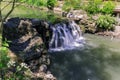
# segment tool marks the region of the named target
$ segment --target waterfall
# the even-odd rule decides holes
[[[51,26],[52,32],[52,36],[51,40],[49,44],[49,51],[56,51],[69,50],[74,49],[79,47],[83,47],[85,42],[84,37],[83,39],[82,34],[79,26],[73,21],[70,21],[66,22],[58,23],[56,24]]]

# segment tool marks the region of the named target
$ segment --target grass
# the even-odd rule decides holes
[[[52,22],[56,20],[55,19],[60,17],[61,16],[53,13],[52,14],[53,15],[55,15],[51,17],[51,14],[52,13],[46,10],[42,10],[34,8],[31,8],[19,5],[19,7],[18,5],[10,15],[9,18],[11,17],[15,17],[26,18],[35,18],[48,20]],[[7,6],[2,12],[3,16],[5,16],[11,8],[11,5]],[[1,4],[4,6],[5,4],[6,3]]]
[[[23,6],[17,6],[16,8],[15,6],[14,12],[13,10],[12,15],[11,13],[9,17],[20,17],[25,18],[23,17],[32,18],[46,18],[47,12],[48,11],[43,11],[35,9],[33,9]],[[5,16],[11,8],[11,5],[7,6],[2,12],[3,16]],[[4,6],[5,4],[6,3],[1,4]]]

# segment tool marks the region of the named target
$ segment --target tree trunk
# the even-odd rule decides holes
[[[10,14],[11,14],[15,7],[15,4],[16,0],[13,0],[11,10],[7,13],[5,17],[3,19],[2,12],[1,6],[2,8],[1,3],[3,1],[0,1],[0,19],[1,23],[0,28],[0,33],[2,36],[2,41],[6,41],[5,40],[3,32],[4,29],[3,24],[6,20]]]

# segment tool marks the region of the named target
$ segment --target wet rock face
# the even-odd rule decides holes
[[[47,50],[49,47],[49,41],[51,36],[51,32],[49,23],[47,21],[43,20],[39,21],[34,19],[33,21],[32,19],[32,23],[35,24],[33,26],[37,31],[40,35],[41,33],[41,37],[46,46]]]
[[[26,19],[14,18],[10,18],[4,25],[4,29],[3,34],[4,38],[6,38],[9,42],[8,41],[9,47],[9,48],[13,54],[14,53],[22,62],[25,62],[29,67],[29,68],[32,72],[33,78],[37,79],[38,78],[42,78],[44,80],[56,80],[56,78],[50,73],[46,73],[48,72],[48,68],[47,68],[50,64],[50,59],[48,54],[46,53],[49,51],[47,51],[49,43],[50,35],[50,31],[48,22],[43,20],[35,19]]]
[[[10,18],[12,19],[8,19],[8,20],[4,25],[4,32],[3,32],[5,39],[6,37],[9,41],[10,40],[14,39],[19,38],[18,32],[17,28],[18,30],[18,26],[20,22],[20,19],[18,18]],[[9,35],[8,36],[8,34],[9,34]],[[13,37],[13,35],[14,35],[14,36]]]
[[[49,39],[49,35],[46,35],[50,33],[46,31],[49,31],[49,26],[47,22],[43,20],[35,19],[24,19],[16,18],[12,18],[8,20],[4,25],[4,29],[3,34],[6,39],[10,41],[9,43],[9,47],[12,52],[17,53],[15,54],[22,58],[22,60],[27,61],[38,58],[43,54],[45,54],[48,52],[45,52],[45,47],[48,42],[46,39],[47,36]]]

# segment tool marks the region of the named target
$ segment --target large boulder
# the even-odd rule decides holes
[[[75,20],[80,20],[84,18],[87,18],[87,13],[85,11],[81,10],[71,10],[71,11],[67,13],[66,17],[69,18],[71,18]]]
[[[45,47],[47,46],[45,46],[48,42],[47,43],[46,37],[50,37],[48,36],[46,36],[48,30],[48,26],[50,26],[45,21],[37,19],[28,19],[12,18],[8,20],[4,25],[4,29],[3,34],[5,38],[9,41],[9,46],[10,50],[22,59],[22,60],[27,61],[38,58],[43,54],[45,53],[43,52],[48,53],[46,52],[45,51]]]
[[[25,18],[27,19],[17,18],[10,18],[12,19],[8,19],[7,22],[4,23],[4,26],[3,35],[5,39],[3,40],[7,40],[9,45],[10,52],[9,55],[14,54],[15,54],[15,58],[16,57],[20,60],[15,59],[13,59],[18,61],[16,62],[24,62],[28,65],[30,70],[33,73],[22,73],[24,74],[31,77],[32,78],[36,80],[36,79],[51,80],[56,80],[56,79],[51,73],[47,73],[48,71],[47,65],[48,67],[50,64],[50,59],[48,54],[47,53],[48,44],[50,36],[50,31],[49,26],[50,26],[47,21],[43,20],[35,19],[31,19]],[[17,67],[15,68],[14,66],[13,70],[18,70],[17,69]],[[13,71],[11,72],[14,73]],[[12,57],[14,57],[13,55]]]

